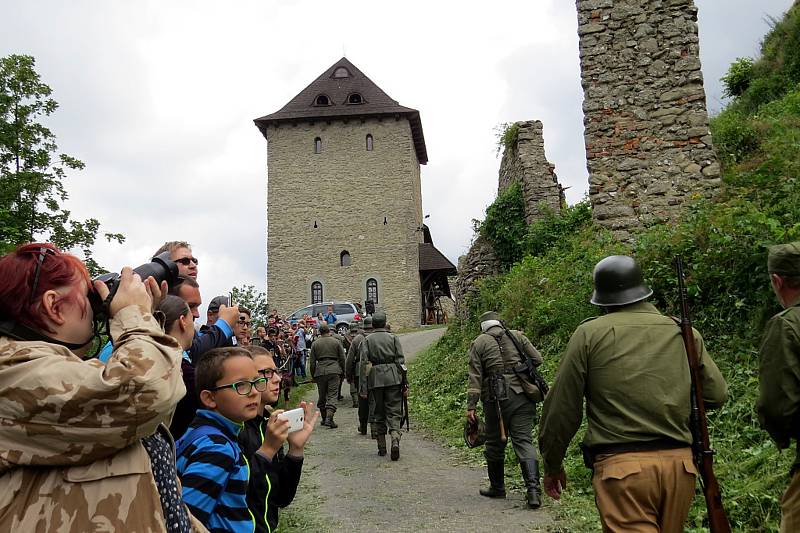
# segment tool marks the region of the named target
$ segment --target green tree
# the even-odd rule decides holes
[[[247,308],[251,313],[251,317],[253,324],[251,329],[255,332],[255,327],[266,326],[268,319],[268,312],[266,296],[263,292],[259,291],[252,285],[244,285],[241,287],[233,287],[230,292],[233,304]]]
[[[57,110],[58,104],[51,96],[52,89],[42,81],[34,69],[35,59],[27,55],[11,55],[0,59],[0,253],[4,253],[23,243],[38,240],[51,242],[64,249],[81,248],[90,271],[98,271],[99,267],[92,258],[91,249],[95,242],[100,223],[92,217],[82,222],[71,219],[69,211],[62,206],[68,195],[63,183],[67,171],[84,169],[84,163],[66,154],[57,153],[56,136],[40,121]],[[107,239],[122,243],[124,238],[121,234],[104,233]]]

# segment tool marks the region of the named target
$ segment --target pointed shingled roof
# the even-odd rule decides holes
[[[343,118],[354,118],[374,116],[402,116],[408,118],[411,128],[416,152],[420,164],[426,164],[428,160],[419,111],[401,105],[390,97],[348,60],[343,57],[329,68],[278,111],[254,120],[256,125],[266,137],[266,127],[271,124],[304,120]],[[363,103],[357,104],[347,104],[350,95],[355,93],[361,95]],[[319,95],[326,95],[331,105],[315,105]],[[347,77],[334,75],[343,68],[347,70]]]

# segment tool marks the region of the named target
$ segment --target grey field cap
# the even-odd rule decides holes
[[[651,296],[653,292],[644,282],[641,269],[633,258],[625,255],[617,255],[604,258],[596,264],[593,274],[594,286],[594,291],[590,302],[595,305],[607,307],[627,305],[643,300]]]
[[[800,241],[790,243],[772,246],[769,248],[768,259],[768,272],[780,275],[789,276],[795,276],[800,275]]]

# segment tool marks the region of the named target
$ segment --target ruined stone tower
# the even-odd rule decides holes
[[[692,0],[577,0],[584,109],[585,141],[590,179],[589,193],[595,220],[611,229],[619,239],[628,239],[637,228],[671,219],[677,215],[683,203],[693,198],[711,196],[719,185],[720,168],[712,148],[700,63],[696,8]]]
[[[428,161],[419,111],[399,105],[345,58],[340,59],[278,111],[254,121],[268,142],[267,283],[269,304],[285,314],[312,303],[344,300],[364,302],[369,298],[386,310],[390,323],[397,327],[418,325],[423,315],[424,290],[441,278],[438,274],[455,269],[433,246],[428,229],[423,225],[420,166]]]

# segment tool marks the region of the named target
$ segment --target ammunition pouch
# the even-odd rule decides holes
[[[503,401],[508,399],[508,389],[506,379],[502,373],[494,373],[488,375],[488,383],[489,401],[493,402],[498,401]]]

